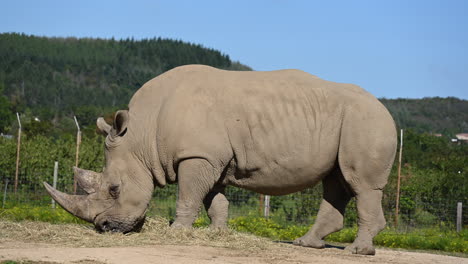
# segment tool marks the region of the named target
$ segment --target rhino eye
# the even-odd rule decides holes
[[[120,191],[119,186],[120,185],[111,185],[109,188],[109,193],[112,198],[117,199],[119,196]]]

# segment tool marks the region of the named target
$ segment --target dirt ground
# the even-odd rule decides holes
[[[400,263],[424,264],[428,263],[455,264],[468,263],[468,259],[456,257],[422,253],[378,249],[376,256],[365,256],[353,255],[339,248],[328,248],[320,250],[305,248],[282,244],[262,250],[250,251],[252,250],[231,249],[219,247],[199,246],[158,245],[131,247],[110,247],[88,248],[64,247],[51,244],[37,243],[8,242],[0,244],[0,261],[10,260],[21,261],[32,261],[32,263],[165,263],[169,264],[190,263],[198,264],[205,263],[271,263],[275,264],[286,263],[342,263],[346,264],[381,263],[395,264]]]
[[[377,249],[377,256],[368,256],[354,255],[338,247],[330,247],[322,250],[299,247],[284,243],[277,243],[267,239],[228,229],[195,228],[191,229],[174,229],[170,227],[166,218],[152,218],[147,220],[142,231],[138,233],[123,234],[119,233],[98,233],[90,225],[64,224],[53,224],[42,222],[0,220],[0,263],[7,260],[11,260],[30,264],[45,263],[155,263],[175,264],[220,263],[251,263],[255,264],[266,263],[278,264],[285,263],[329,263],[360,264],[370,263],[397,264],[401,263],[420,264],[432,263],[449,264],[455,264],[468,263],[468,258],[464,258],[423,253],[409,252],[398,250]]]

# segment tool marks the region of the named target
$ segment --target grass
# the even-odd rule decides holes
[[[403,233],[399,233],[387,227],[374,238],[374,244],[378,246],[393,248],[415,249],[420,250],[434,250],[457,253],[468,254],[468,230],[466,229],[459,233],[452,231],[444,231],[438,228],[432,228],[418,229],[411,232]],[[259,217],[248,217],[240,217],[230,220],[230,226],[236,230],[247,232],[257,235],[277,240],[292,240],[305,234],[309,229],[309,227],[292,225],[282,225],[267,219]],[[325,238],[327,242],[352,243],[356,237],[357,227],[343,229],[339,232],[331,234]]]
[[[148,218],[143,229],[140,233],[121,234],[119,233],[107,233],[101,234],[96,232],[91,225],[73,224],[67,223],[53,224],[45,222],[35,221],[22,221],[18,222],[9,220],[0,220],[0,243],[4,243],[10,241],[15,241],[31,243],[45,243],[58,244],[62,246],[81,247],[97,247],[126,246],[130,245],[134,246],[171,244],[176,245],[194,245],[256,250],[267,248],[273,244],[270,240],[252,235],[238,232],[231,229],[225,230],[203,228],[189,229],[170,229],[168,220],[160,217],[154,218]]]
[[[60,208],[16,206],[8,209],[0,209],[0,242],[8,240],[21,240],[25,242],[32,242],[55,243],[72,246],[84,246],[101,247],[110,246],[168,244],[203,245],[233,248],[246,248],[259,249],[267,247],[272,244],[271,240],[282,240],[290,241],[306,233],[310,227],[280,223],[257,216],[243,216],[228,220],[231,229],[225,230],[211,230],[207,228],[209,222],[205,214],[194,222],[195,229],[177,230],[169,228],[169,222],[166,218],[155,216],[148,218],[141,233],[134,233],[126,235],[118,234],[100,234],[93,230],[93,226],[72,216]],[[399,233],[387,227],[374,238],[374,245],[391,248],[426,250],[434,250],[445,252],[459,253],[466,258],[468,253],[468,232],[466,228],[460,233],[433,228],[419,229],[405,233]],[[357,227],[352,228],[346,228],[339,232],[331,234],[325,239],[329,242],[350,243],[356,238]]]
[[[86,222],[70,214],[63,209],[57,205],[57,208],[52,208],[49,206],[30,206],[18,205],[5,209],[0,209],[0,219],[5,219],[15,221],[31,220],[32,221],[40,221],[54,223],[65,223],[86,224]]]

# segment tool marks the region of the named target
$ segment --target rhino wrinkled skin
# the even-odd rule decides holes
[[[323,199],[315,223],[307,234],[295,240],[293,244],[316,248],[324,248],[324,236],[342,229],[344,209],[351,198],[356,197],[359,230],[355,242],[346,249],[359,254],[375,254],[372,238],[386,225],[381,205],[382,193],[392,166],[396,150],[396,133],[394,121],[384,106],[372,95],[355,85],[330,82],[298,70],[286,70],[267,72],[240,72],[220,70],[208,66],[190,65],[173,69],[149,81],[135,93],[129,104],[129,110],[121,110],[116,113],[112,128],[100,117],[97,122],[98,128],[106,136],[105,145],[106,162],[104,171],[100,173],[75,168],[75,174],[86,195],[70,195],[62,193],[45,184],[51,196],[69,212],[87,221],[94,223],[97,229],[103,231],[128,232],[138,230],[143,225],[145,213],[155,187],[163,187],[167,184],[178,183],[178,197],[174,227],[191,227],[203,203],[214,227],[226,227],[228,202],[224,194],[225,186],[230,185],[269,195],[284,195],[303,190],[323,181]]]

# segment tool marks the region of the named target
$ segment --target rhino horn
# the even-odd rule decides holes
[[[44,185],[47,191],[57,203],[61,205],[65,210],[74,215],[88,222],[92,223],[96,215],[90,207],[89,201],[87,195],[69,195],[61,192],[50,186],[47,182],[43,182]]]
[[[80,187],[88,194],[96,192],[96,190],[98,190],[100,183],[101,178],[101,174],[93,171],[81,169],[77,167],[73,167],[75,178]]]

